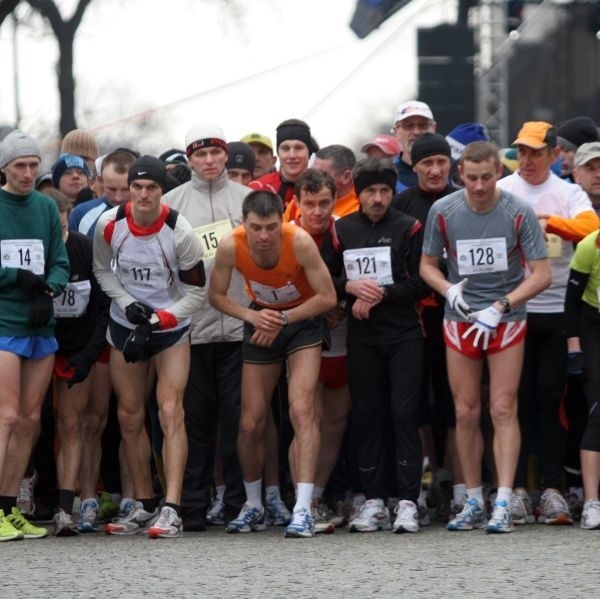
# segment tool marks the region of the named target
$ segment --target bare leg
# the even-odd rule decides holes
[[[520,434],[517,416],[517,393],[523,360],[524,341],[501,352],[488,356],[488,362],[490,374],[490,412],[494,429],[493,449],[499,487],[512,488],[520,446]]]
[[[474,360],[464,356],[455,350],[448,348],[447,353],[448,374],[456,411],[456,430],[455,434],[457,451],[467,488],[475,488],[481,486],[481,461],[483,453],[483,441],[480,426],[481,403],[480,392],[483,360]]]
[[[107,421],[109,404],[112,387],[110,376],[110,367],[108,363],[101,363],[97,362],[88,378],[91,379],[91,391],[88,404],[83,414],[83,429],[81,463],[79,475],[79,483],[82,498],[95,497],[99,476],[102,450],[101,442],[102,436]]]
[[[145,392],[149,366],[149,362],[139,362],[132,364],[125,362],[122,352],[111,348],[110,364],[111,376],[118,399],[118,414],[122,437],[122,445],[131,474],[135,497],[147,499],[154,496],[151,482],[150,463],[150,444],[145,425]]]
[[[241,412],[238,440],[238,456],[244,481],[249,482],[257,481],[261,478],[264,466],[265,443],[264,436],[265,426],[270,399],[282,368],[282,364],[255,364],[243,363],[242,375]]]
[[[189,343],[182,343],[170,347],[157,354],[154,359],[157,376],[157,398],[161,428],[164,434],[163,451],[163,459],[165,474],[166,488],[165,501],[171,503],[180,504],[184,470],[187,457],[187,437],[184,423],[183,396],[189,372],[190,352]]]
[[[18,396],[18,416],[13,428],[5,451],[2,478],[0,484],[0,495],[16,496],[33,448],[39,433],[41,405],[51,379],[54,362],[54,354],[38,359],[20,360],[20,369],[14,360],[5,360],[6,352],[1,352],[4,358],[2,362],[6,365],[12,364],[17,367],[7,380],[2,379],[3,390],[9,387],[8,391],[4,391],[2,395],[8,397],[7,401],[9,412],[15,409],[14,402]],[[15,419],[13,415],[9,415],[8,422]],[[20,373],[20,380],[16,383],[16,378]]]

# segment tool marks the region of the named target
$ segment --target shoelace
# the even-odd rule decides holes
[[[87,502],[85,503],[84,503],[81,509],[81,514],[82,518],[96,517],[97,508],[96,507],[92,502]]]
[[[397,516],[402,518],[406,516],[406,512],[413,512],[409,517],[414,518],[414,510],[418,515],[421,511],[418,507],[416,511],[411,505],[407,504],[403,504],[399,503],[395,510]]]
[[[550,493],[544,494],[543,499],[545,507],[549,507],[552,511],[567,512],[568,508],[562,497],[557,493],[552,492]]]
[[[19,528],[20,529],[27,525],[29,523],[28,522],[22,514],[18,511],[17,510],[15,514],[13,511],[12,516],[11,523],[15,528]]]

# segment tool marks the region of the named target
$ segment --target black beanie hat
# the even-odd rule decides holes
[[[421,160],[434,155],[444,155],[451,159],[451,149],[449,144],[445,137],[436,133],[425,133],[416,139],[414,142],[411,150],[412,166],[414,166]]]
[[[276,132],[276,144],[277,150],[283,141],[294,140],[298,140],[303,142],[307,146],[309,153],[313,153],[314,149],[313,141],[311,134],[310,128],[308,125],[300,123],[294,124],[288,124],[284,122],[277,127]]]
[[[383,184],[389,186],[394,193],[397,181],[397,171],[390,161],[386,159],[374,158],[368,158],[359,161],[353,170],[354,178],[354,186],[357,197],[366,188],[372,185],[379,184]]]
[[[128,184],[130,185],[134,180],[141,179],[145,179],[152,180],[159,184],[163,191],[167,189],[168,185],[167,172],[165,164],[160,159],[145,154],[133,162],[128,172]]]
[[[256,159],[254,151],[251,146],[243,142],[231,142],[227,144],[228,158],[226,165],[226,169],[231,169],[235,168],[239,169],[243,169],[253,173],[256,163]]]
[[[576,151],[579,146],[585,143],[600,141],[600,136],[595,122],[589,117],[582,116],[573,118],[566,121],[557,131],[557,140],[558,144],[572,151]]]

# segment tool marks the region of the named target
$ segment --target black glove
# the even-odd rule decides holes
[[[127,306],[125,312],[127,320],[133,324],[139,325],[148,322],[154,311],[152,308],[139,301],[135,301]]]
[[[17,270],[16,281],[18,286],[25,291],[29,293],[35,293],[40,294],[46,292],[52,293],[52,288],[45,282],[43,278],[28,270],[18,268]]]
[[[154,329],[158,328],[159,324],[155,325],[150,324],[150,321],[137,326],[129,335],[125,343],[122,351],[125,361],[129,363],[134,363],[143,360],[147,358],[145,349]]]
[[[28,324],[29,329],[36,329],[47,325],[53,313],[53,305],[52,298],[45,294],[36,297],[31,303]]]
[[[63,370],[65,373],[74,367],[74,373],[68,381],[68,385],[69,390],[75,384],[83,382],[88,376],[93,364],[92,360],[83,354],[76,354],[70,358]]]
[[[567,368],[567,372],[570,378],[577,380],[583,381],[585,378],[584,361],[583,352],[572,352],[568,354]]]

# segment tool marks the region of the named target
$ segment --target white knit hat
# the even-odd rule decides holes
[[[223,129],[219,126],[213,123],[200,123],[189,129],[185,136],[186,153],[188,157],[196,150],[203,147],[217,146],[222,148],[227,152],[227,145],[225,135]]]

